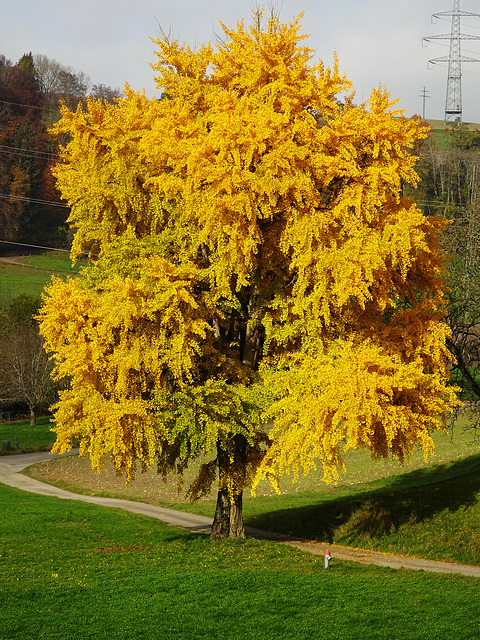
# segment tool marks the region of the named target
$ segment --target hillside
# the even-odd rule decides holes
[[[57,251],[50,251],[43,254],[0,258],[0,306],[5,306],[18,296],[24,294],[34,297],[39,297],[54,275],[64,279],[68,276],[73,276],[79,273],[81,267],[79,262],[72,268],[69,253]]]
[[[442,149],[448,146],[449,140],[449,135],[448,131],[454,126],[454,123],[445,124],[443,120],[433,119],[427,119],[427,121],[433,129],[433,135],[435,140],[440,148]],[[462,126],[469,131],[480,131],[480,124],[476,123],[462,123]]]

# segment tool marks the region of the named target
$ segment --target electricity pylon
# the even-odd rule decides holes
[[[419,96],[420,97],[423,99],[423,104],[422,117],[425,121],[425,113],[426,99],[430,97],[426,94],[430,93],[427,89],[426,91],[426,87],[423,87],[423,89]]]
[[[449,56],[440,57],[429,60],[429,64],[434,64],[448,62],[448,71],[444,122],[453,121],[462,122],[462,99],[461,78],[462,74],[461,69],[462,62],[480,62],[478,59],[462,56],[460,42],[462,40],[480,40],[480,37],[461,33],[461,17],[480,17],[480,14],[462,11],[460,9],[460,0],[453,0],[453,11],[441,12],[432,15],[436,18],[447,16],[452,18],[451,34],[433,35],[422,39],[428,42],[439,39],[446,39],[450,40],[450,47]]]

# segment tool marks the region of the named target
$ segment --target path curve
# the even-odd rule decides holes
[[[161,520],[169,524],[180,526],[192,530],[209,532],[213,520],[206,517],[133,501],[77,494],[34,479],[22,473],[25,468],[37,462],[49,460],[61,456],[47,452],[39,452],[37,453],[0,456],[0,483],[29,492],[64,499],[76,500],[109,507],[115,507],[134,513],[141,514]],[[76,455],[79,450],[73,450],[66,455]]]
[[[76,500],[108,507],[112,507],[158,519],[168,524],[182,527],[194,531],[209,533],[212,523],[212,518],[133,501],[77,494],[53,486],[26,476],[21,472],[27,467],[34,463],[51,459],[60,456],[56,454],[52,455],[48,452],[37,452],[39,453],[0,456],[0,483],[29,492],[65,499]],[[400,569],[421,570],[442,573],[453,573],[480,578],[480,567],[412,558],[385,553],[351,548],[337,545],[311,541],[246,527],[246,535],[250,537],[280,542],[317,555],[324,555],[325,550],[329,549],[333,562],[337,559]],[[65,455],[76,455],[78,451],[74,450]]]

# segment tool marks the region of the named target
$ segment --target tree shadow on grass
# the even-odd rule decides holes
[[[380,489],[366,488],[350,496],[339,497],[330,493],[319,496],[318,503],[303,507],[280,510],[249,518],[248,526],[299,537],[329,542],[340,541],[347,544],[361,540],[368,541],[397,531],[402,525],[426,522],[437,514],[446,510],[452,513],[475,505],[479,499],[480,485],[480,455],[474,455],[454,462],[421,469],[382,480]]]

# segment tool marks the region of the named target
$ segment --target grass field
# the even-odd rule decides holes
[[[448,131],[450,129],[454,126],[452,122],[447,125],[446,126],[443,120],[428,119],[429,124],[433,129],[433,136],[436,142],[440,149],[444,149],[449,146],[450,138]],[[464,121],[463,125],[467,130],[472,131],[476,131],[480,130],[480,124],[474,123],[465,123]]]
[[[42,270],[33,270],[30,268],[17,265],[0,262],[0,305],[5,306],[9,304],[14,298],[22,294],[26,294],[33,297],[39,297],[43,291],[46,284],[50,283],[51,274]]]
[[[40,255],[26,256],[18,259],[29,266],[0,262],[0,305],[5,305],[18,295],[25,294],[35,297],[39,297],[54,274],[64,279],[69,275],[76,275],[80,269],[79,263],[72,268],[69,254],[62,252],[47,252]]]
[[[211,542],[210,538],[165,525],[161,522],[117,510],[30,494],[0,485],[2,512],[0,523],[0,601],[2,605],[0,640],[129,639],[289,639],[351,640],[364,639],[472,639],[480,636],[480,593],[478,579],[359,565],[334,560],[327,571],[322,558],[273,542],[250,540]],[[341,485],[320,491],[298,491],[287,483],[281,496],[245,497],[245,516],[250,525],[312,537],[426,557],[450,559],[453,547],[459,548],[453,560],[479,565],[479,542],[480,453],[470,434],[458,430],[453,438],[437,439],[438,464],[426,466],[418,459],[404,469],[394,464],[374,465],[360,453],[350,454],[349,471]],[[37,433],[51,439],[48,419],[41,419]],[[0,424],[2,438],[6,427],[28,431],[28,423]],[[212,500],[194,506],[194,510],[212,513]],[[60,468],[69,461],[64,459],[47,463]],[[313,476],[302,479],[302,483],[315,481]],[[177,507],[193,509],[184,502]]]
[[[59,252],[49,251],[43,254],[31,255],[23,259],[22,262],[33,267],[49,271],[50,273],[75,275],[79,273],[81,268],[81,261],[72,266],[69,252]]]
[[[29,494],[0,485],[2,516],[0,523],[0,562],[1,640],[164,639],[292,639],[349,640],[386,638],[400,640],[457,638],[471,640],[479,635],[480,592],[478,579],[380,568],[336,561],[325,571],[322,558],[276,543],[254,540],[213,543],[207,537],[164,525],[158,521],[113,509]]]
[[[244,513],[247,524],[259,528],[316,540],[418,557],[480,565],[480,443],[472,443],[472,434],[458,425],[452,439],[448,436],[436,435],[437,458],[426,464],[418,451],[411,464],[402,465],[390,461],[373,463],[364,452],[350,452],[346,458],[348,472],[335,487],[321,483],[321,472],[312,473],[293,485],[288,478],[282,481],[282,495],[276,495],[268,484],[261,484],[255,498],[247,492],[244,498]],[[214,495],[193,505],[178,492],[175,478],[166,484],[152,471],[138,476],[127,488],[123,478],[117,478],[112,464],[107,461],[101,474],[92,473],[88,458],[69,457],[38,464],[28,470],[30,476],[76,492],[131,499],[212,516],[215,508]]]
[[[50,430],[52,425],[49,417],[41,417],[37,419],[35,426],[30,426],[29,420],[6,422],[0,423],[0,440],[10,440],[13,449],[12,453],[26,453],[32,451],[45,450],[49,450],[55,440],[55,434]],[[17,439],[18,441],[18,447],[14,446]]]

